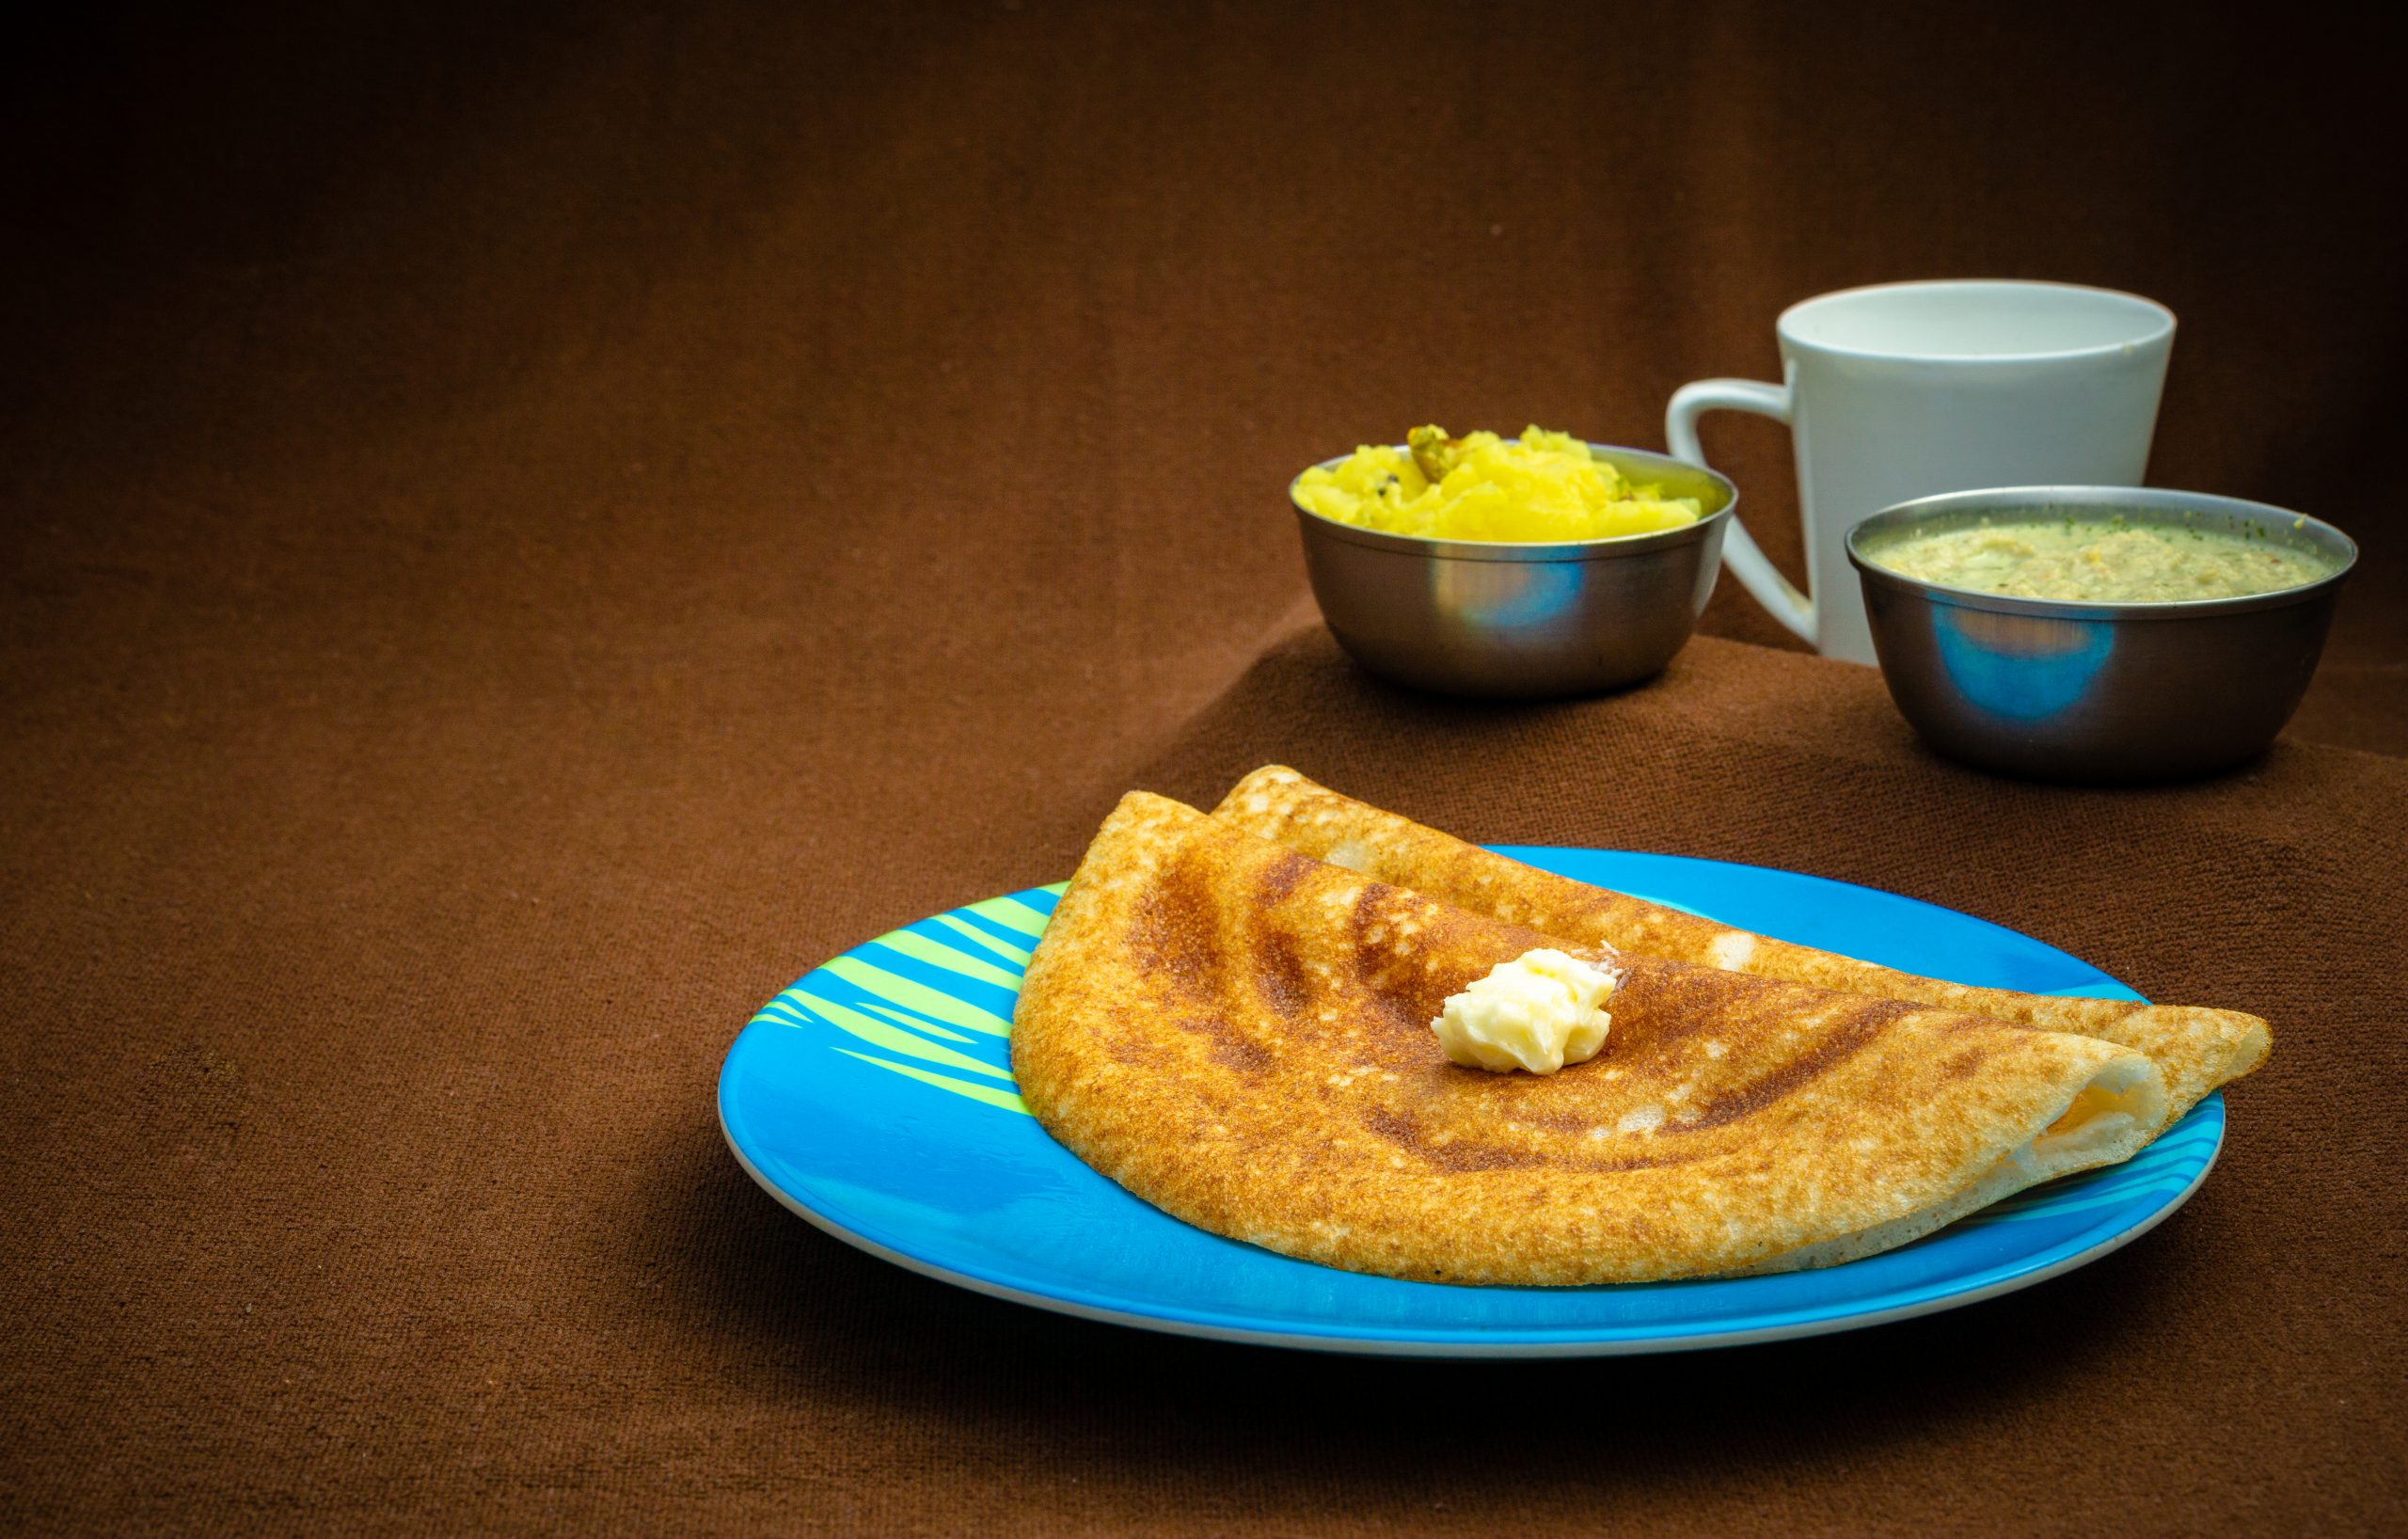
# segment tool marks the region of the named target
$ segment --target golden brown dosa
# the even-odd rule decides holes
[[[1687,912],[1545,872],[1327,789],[1285,766],[1267,766],[1244,778],[1212,815],[1318,860],[1329,861],[1478,912],[1576,941],[1829,989],[1916,1002],[2102,1039],[2148,1055],[2165,1075],[2169,1124],[2211,1090],[2259,1067],[2271,1050],[2268,1023],[2235,1010],[2032,994],[1941,981],[1745,931]]]
[[[1012,1067],[1025,1103],[1055,1138],[1133,1193],[1199,1227],[1290,1255],[1354,1270],[1454,1283],[1589,1284],[1826,1263],[1897,1245],[2035,1181],[2129,1157],[2157,1123],[2163,1084],[2148,1059],[2093,1039],[1587,946],[1575,953],[1621,971],[1604,1051],[1553,1076],[1491,1073],[1449,1063],[1428,1024],[1446,998],[1501,962],[1560,941],[1307,859],[1171,801],[1133,792],[1114,811],[1061,899],[1028,970],[1013,1023]]]

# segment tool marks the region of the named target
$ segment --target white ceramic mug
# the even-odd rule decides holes
[[[1853,524],[1890,505],[1927,495],[2004,485],[2139,485],[2145,472],[2176,321],[2167,308],[2132,294],[2056,283],[1967,280],[1902,283],[1841,291],[1792,305],[1777,321],[1784,384],[1715,378],[1681,387],[1668,404],[1666,436],[1675,457],[1704,467],[1695,422],[1710,409],[1749,410],[1791,425],[1810,585],[1801,595],[1734,520],[1722,551],[1726,565],[1772,614],[1828,657],[1875,662],[1860,586],[1844,550]]]

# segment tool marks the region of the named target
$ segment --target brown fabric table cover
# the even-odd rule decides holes
[[[816,959],[927,911],[1067,872],[1122,780],[1095,773],[876,813],[813,795],[777,747],[805,723],[764,712],[746,744],[709,713],[654,731],[595,714],[471,754],[420,703],[367,742],[320,740],[288,722],[277,749],[118,806],[115,840],[38,861],[103,886],[12,881],[11,981],[8,1500],[21,1520],[110,1527],[768,1527],[799,1531],[1489,1531],[1623,1525],[1709,1534],[1759,1519],[1798,1532],[1985,1523],[2020,1531],[2378,1531],[2408,1511],[2401,1432],[2404,1019],[2399,831],[2408,820],[2408,764],[2372,754],[2290,745],[2240,776],[2147,794],[2015,786],[1935,762],[1911,742],[1869,671],[1701,638],[1658,685],[1604,702],[1511,709],[1430,702],[1367,681],[1317,628],[1270,653],[1129,779],[1199,801],[1270,756],[1478,838],[1658,849],[1807,869],[1964,908],[2075,950],[2156,996],[2245,1006],[2277,1023],[2273,1063],[2232,1093],[2228,1148],[2199,1196],[2141,1243],[2059,1280],[1966,1310],[1839,1338],[1665,1358],[1488,1366],[1352,1360],[1161,1338],[1037,1313],[905,1274],[805,1227],[737,1173],[709,1109],[718,1053],[752,1007]],[[12,844],[116,798],[119,776],[85,775]],[[518,721],[536,702],[506,692],[483,709]],[[152,732],[119,753],[176,756]]]
[[[2403,321],[2396,84],[2376,35],[2298,13],[1916,7],[1852,16],[1671,5],[1475,12],[1028,5],[946,8],[337,8],[45,17],[0,58],[13,230],[0,259],[0,1531],[214,1532],[2383,1532],[2408,1527],[2401,1150],[2408,773],[2408,554],[2387,422]],[[1067,871],[1114,796],[1137,784],[1200,801],[1270,757],[1472,837],[1671,849],[1868,881],[2027,929],[2159,995],[2261,1010],[2279,1032],[2271,1067],[2235,1091],[2225,1160],[2184,1211],[2128,1250],[2033,1291],[1947,1315],[1817,1341],[1655,1359],[1489,1366],[1336,1359],[1122,1332],[980,1299],[861,1256],[783,1212],[737,1170],[711,1116],[720,1055],[754,1007],[809,965],[899,922]],[[2200,786],[2119,793],[2005,784],[1919,750],[1868,672],[1748,643],[1782,638],[1731,592],[1663,681],[1611,700],[1503,709],[1409,697],[1359,676],[1316,628],[1278,487],[1299,464],[1422,418],[1657,442],[1662,398],[1686,377],[1773,371],[1770,317],[1790,299],[1868,278],[1985,271],[2116,283],[2182,313],[2154,477],[2327,514],[2367,547],[2324,672],[2290,736],[2261,764]],[[1796,569],[1782,436],[1737,420],[1713,430],[1766,546]]]

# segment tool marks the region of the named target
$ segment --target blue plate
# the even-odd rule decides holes
[[[2221,1095],[2210,1096],[2133,1161],[2031,1190],[1906,1247],[1825,1270],[1741,1278],[1564,1289],[1444,1286],[1353,1274],[1293,1260],[1189,1227],[1131,1196],[1055,1144],[1022,1106],[1008,1071],[1007,1031],[1021,973],[1060,891],[1059,885],[991,899],[911,925],[830,960],[772,1000],[740,1033],[724,1064],[718,1095],[722,1128],[743,1168],[787,1207],[845,1241],[900,1265],[983,1293],[1073,1315],[1188,1335],[1336,1351],[1451,1357],[1579,1356],[1655,1352],[1767,1341],[1862,1326],[1978,1301],[2064,1273],[2139,1237],[2191,1197],[2219,1152],[2226,1119]],[[1722,922],[1931,976],[2036,992],[2136,999],[2140,996],[2076,959],[2009,929],[1896,895],[1778,870],[1672,856],[1509,846],[1502,852],[1561,874],[1710,915]]]

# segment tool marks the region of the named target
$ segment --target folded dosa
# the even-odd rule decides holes
[[[1706,918],[1545,872],[1337,793],[1281,765],[1250,773],[1230,791],[1212,815],[1307,855],[1419,891],[1460,907],[1572,940],[1830,989],[1922,1003],[2099,1039],[2145,1054],[2159,1065],[2167,1085],[2169,1124],[2211,1090],[2258,1068],[2270,1053],[2268,1023],[2235,1010],[2032,994],[1937,980],[1731,928]]]
[[[1304,857],[1172,801],[1133,792],[1108,818],[1059,903],[1027,972],[1014,1019],[1011,1066],[1024,1100],[1047,1131],[1089,1165],[1170,1214],[1226,1236],[1336,1267],[1449,1283],[1590,1284],[1825,1264],[1901,1244],[2034,1182],[2130,1157],[2159,1123],[2163,1082],[2149,1059],[2097,1039],[1586,945],[1573,954],[1620,973],[1604,1051],[1552,1076],[1492,1073],[1450,1063],[1428,1025],[1447,996],[1528,950],[1567,943]]]

